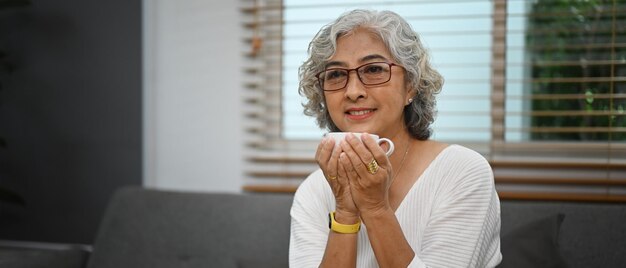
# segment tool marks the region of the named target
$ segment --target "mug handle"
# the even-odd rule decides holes
[[[389,148],[386,154],[388,158],[394,151],[394,144],[390,139],[386,138],[381,138],[378,140],[378,144],[380,145],[385,142],[389,144]]]

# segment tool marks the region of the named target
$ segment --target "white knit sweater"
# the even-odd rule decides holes
[[[406,239],[416,254],[409,267],[493,267],[501,261],[500,244],[500,205],[494,184],[492,171],[488,163],[480,154],[459,145],[450,145],[440,153],[418,179],[399,206],[395,213]],[[322,259],[328,237],[328,212],[335,210],[335,202],[332,192],[321,171],[317,170],[306,179],[297,190],[291,210],[291,234],[289,259],[291,267],[318,267]],[[368,239],[366,226],[363,224],[357,240],[357,267],[378,267],[376,259]]]

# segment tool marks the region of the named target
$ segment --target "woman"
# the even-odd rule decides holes
[[[366,134],[360,139],[350,134],[336,146],[331,137],[324,138],[317,148],[316,159],[320,169],[309,176],[297,190],[291,211],[290,266],[298,267],[492,267],[500,262],[500,209],[490,166],[480,154],[458,145],[449,145],[430,140],[430,125],[434,120],[435,95],[441,90],[443,79],[429,63],[429,56],[409,24],[397,14],[387,11],[355,10],[342,15],[334,22],[322,28],[309,45],[309,57],[299,69],[300,93],[306,96],[305,114],[316,117],[319,125],[331,131],[370,133],[391,139],[395,145],[395,152],[387,158],[384,148]]]

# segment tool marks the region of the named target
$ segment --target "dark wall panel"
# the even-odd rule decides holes
[[[33,0],[29,6],[0,10],[0,49],[6,53],[5,60],[15,67],[12,72],[0,71],[0,135],[6,142],[6,148],[0,148],[0,188],[10,189],[21,195],[26,202],[24,207],[0,201],[0,239],[33,240],[40,241],[92,243],[107,202],[114,190],[125,185],[141,185],[142,176],[141,143],[142,136],[141,121],[141,0],[87,1],[70,0],[40,1]]]

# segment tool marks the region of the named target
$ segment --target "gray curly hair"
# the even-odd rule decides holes
[[[333,22],[322,27],[310,43],[308,49],[309,58],[299,67],[299,94],[307,98],[309,102],[303,103],[304,114],[315,117],[320,128],[326,128],[330,131],[340,131],[332,120],[326,107],[324,94],[315,75],[324,70],[326,62],[334,55],[338,38],[358,28],[365,28],[378,35],[391,53],[395,61],[404,67],[406,73],[405,78],[408,91],[414,90],[415,94],[411,103],[404,108],[404,121],[409,132],[415,139],[426,140],[431,136],[432,132],[430,125],[434,122],[436,101],[434,96],[441,91],[443,83],[443,77],[431,66],[428,52],[421,43],[419,36],[405,20],[396,13],[389,11],[378,11],[357,9],[343,14]]]

